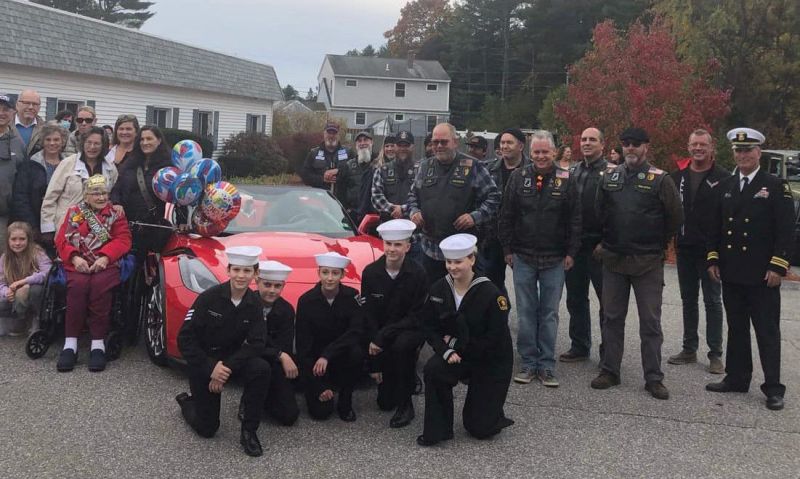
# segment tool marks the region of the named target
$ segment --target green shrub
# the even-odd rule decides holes
[[[168,128],[160,129],[164,135],[165,140],[171,149],[178,142],[184,140],[192,140],[200,144],[205,158],[211,158],[214,151],[214,145],[211,139],[197,135],[192,131]]]
[[[253,133],[241,132],[226,139],[218,161],[225,177],[260,176],[272,176],[287,172],[287,161],[278,145],[274,140],[263,133]]]

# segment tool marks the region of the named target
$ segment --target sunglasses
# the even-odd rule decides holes
[[[622,146],[627,147],[639,147],[641,146],[643,142],[634,140],[622,140],[621,142]]]
[[[77,118],[73,121],[75,121],[75,123],[80,124],[86,123],[88,124],[93,122],[95,120],[92,118]]]
[[[441,139],[443,140],[431,140],[431,144],[436,145],[443,145],[441,146],[448,145],[450,141],[451,140],[446,139]]]

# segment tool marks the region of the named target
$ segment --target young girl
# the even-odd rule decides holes
[[[13,222],[8,228],[8,241],[5,252],[0,258],[0,328],[0,336],[7,334],[13,336],[23,334],[29,318],[34,318],[31,325],[31,332],[38,327],[38,309],[43,289],[44,283],[51,266],[51,261],[42,248],[34,242],[31,228],[26,222]]]

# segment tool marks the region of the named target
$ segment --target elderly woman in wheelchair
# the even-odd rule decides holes
[[[131,249],[131,235],[125,215],[121,210],[115,209],[109,200],[106,179],[100,175],[94,175],[85,182],[83,201],[69,208],[64,221],[55,238],[56,248],[66,274],[66,285],[65,343],[57,363],[57,370],[62,372],[71,371],[77,360],[77,340],[86,322],[91,336],[91,343],[88,365],[89,370],[95,372],[105,370],[106,358],[104,339],[109,330],[113,291],[120,283],[120,261]]]

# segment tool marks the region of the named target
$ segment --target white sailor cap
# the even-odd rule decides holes
[[[754,129],[742,127],[743,128],[734,128],[727,133],[727,139],[735,146],[757,146],[763,144],[766,139],[762,133]]]
[[[335,252],[327,252],[327,253],[315,255],[316,264],[320,267],[329,267],[345,269],[350,263],[350,259]]]
[[[382,224],[377,227],[377,231],[383,240],[390,241],[404,240],[410,238],[417,226],[411,221],[407,219],[393,219]]]
[[[259,262],[259,278],[268,281],[285,281],[291,272],[292,268],[277,261],[270,260],[268,261],[263,261]]]
[[[250,246],[235,246],[226,249],[225,252],[227,256],[229,266],[253,266],[258,264],[262,250],[260,247]]]
[[[439,244],[441,250],[446,259],[450,259],[452,260],[464,258],[473,253],[478,240],[474,235],[461,233],[450,236],[441,241]]]

